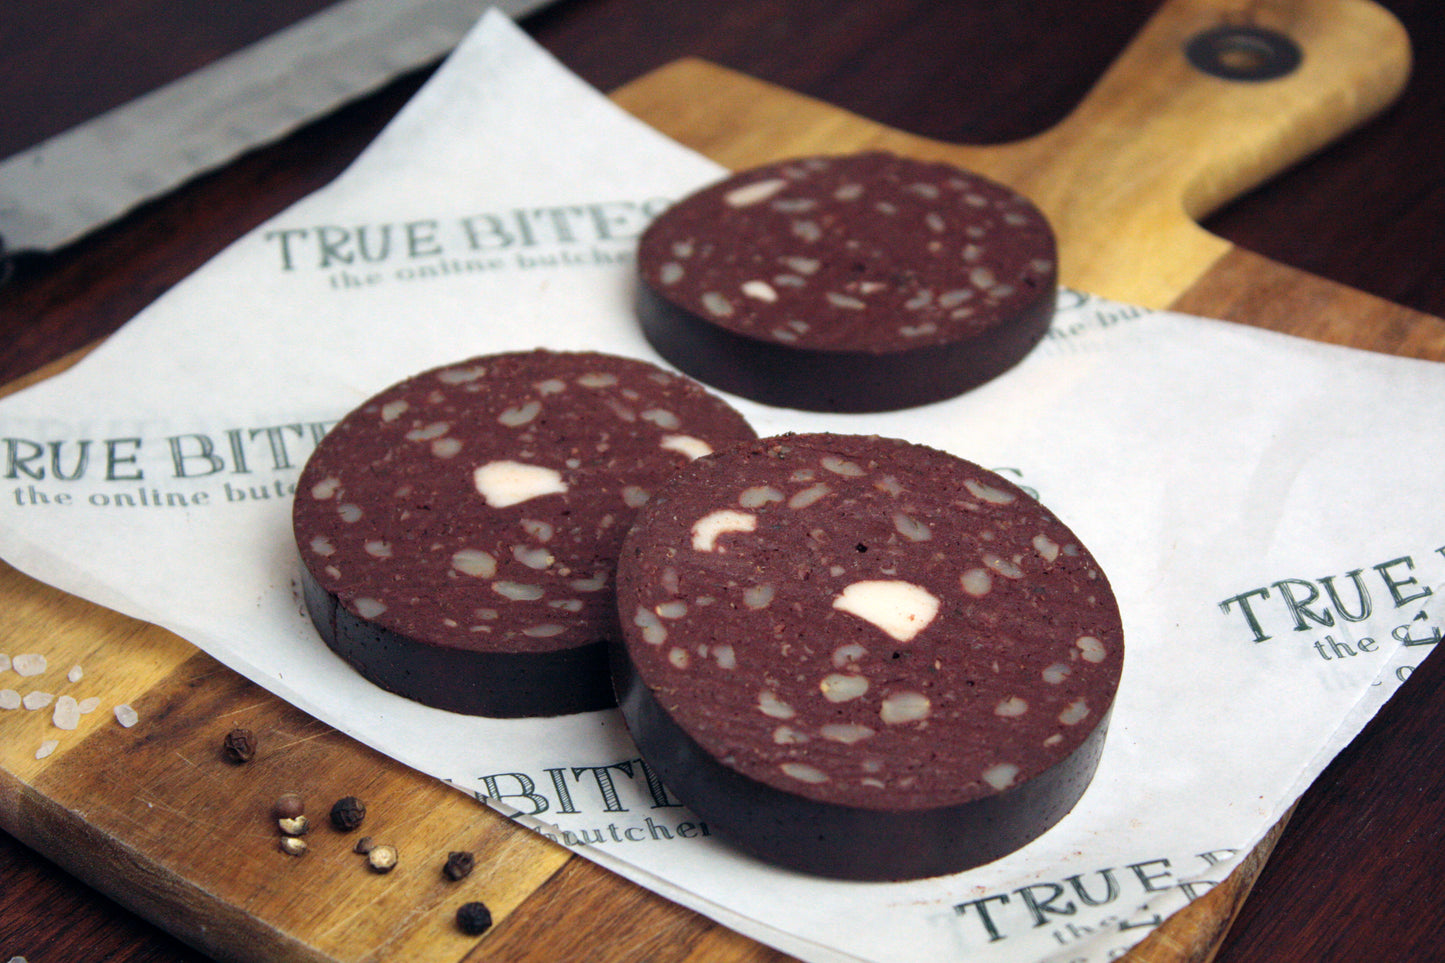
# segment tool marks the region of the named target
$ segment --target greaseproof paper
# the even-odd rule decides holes
[[[606,351],[660,363],[639,332],[631,310],[633,245],[643,226],[667,204],[722,172],[629,116],[547,56],[504,17],[489,13],[388,129],[338,180],[247,235],[132,321],[70,371],[0,402],[0,556],[40,580],[174,631],[243,675],[361,742],[465,791],[629,878],[804,960],[1102,961],[1113,958],[1231,871],[1440,638],[1445,590],[1445,525],[1436,509],[1445,463],[1445,366],[1328,346],[1233,324],[1135,308],[1066,290],[1047,340],[1014,371],[964,396],[920,409],[873,415],[804,414],[731,399],[762,435],[792,430],[888,434],[941,448],[1002,472],[1035,493],[1081,537],[1108,572],[1125,617],[1126,666],[1100,771],[1082,801],[1057,827],[1015,854],[965,874],[913,882],[871,885],[809,878],[739,856],[678,802],[639,758],[615,710],[546,720],[485,720],[411,704],[365,683],[320,642],[296,599],[289,499],[304,459],[330,425],[372,393],[417,371],[484,353],[535,348]]]

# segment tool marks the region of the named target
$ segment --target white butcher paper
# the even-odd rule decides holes
[[[790,430],[886,434],[936,446],[997,470],[1032,490],[1083,538],[1110,576],[1123,612],[1128,653],[1099,773],[1078,807],[1051,831],[1013,855],[960,875],[896,884],[811,879],[735,854],[648,777],[615,710],[547,720],[487,720],[439,712],[384,693],[354,674],[321,643],[297,603],[288,491],[321,430],[372,394],[414,372],[480,354],[537,347],[600,350],[658,362],[631,315],[635,235],[660,206],[721,174],[718,167],[631,118],[557,64],[502,15],[490,13],[376,141],[338,180],[242,238],[151,306],[71,370],[0,402],[0,556],[32,577],[174,631],[236,671],[359,741],[473,795],[635,881],[804,960],[1106,961],[1231,871],[1439,639],[1445,590],[1445,524],[1438,509],[1445,450],[1445,365],[1332,347],[1233,324],[1140,309],[1065,290],[1050,337],[1018,367],[974,392],[923,408],[877,415],[807,414],[733,400],[763,435]]]

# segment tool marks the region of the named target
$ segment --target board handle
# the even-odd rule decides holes
[[[966,165],[972,160],[1030,196],[1046,210],[1061,237],[1061,269],[1065,284],[1137,304],[1162,307],[1201,276],[1230,244],[1197,226],[1200,219],[1346,133],[1388,106],[1406,85],[1412,60],[1408,36],[1394,16],[1369,0],[1172,0],[1164,4],[1067,119],[1036,137],[982,153],[960,147],[955,158]],[[1148,271],[1119,271],[1120,264],[1149,265]]]

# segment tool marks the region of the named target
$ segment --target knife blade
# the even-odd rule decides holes
[[[0,253],[55,250],[203,172],[218,168],[246,151],[275,140],[397,76],[436,59],[451,49],[490,6],[516,18],[553,0],[344,0],[189,74],[0,161]]]

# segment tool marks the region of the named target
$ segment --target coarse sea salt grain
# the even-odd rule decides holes
[[[8,654],[0,653],[0,671],[7,671],[11,669],[11,658]]]
[[[4,689],[0,691],[0,709],[7,710],[19,709],[23,703],[18,692],[13,689]]]
[[[71,696],[63,695],[57,699],[52,717],[52,723],[58,728],[66,730],[75,730],[79,724],[81,713],[78,702]]]
[[[13,657],[11,666],[14,671],[23,676],[35,676],[43,673],[47,667],[47,661],[44,655],[36,653],[24,653]]]
[[[22,703],[27,710],[36,710],[44,708],[50,705],[54,697],[52,693],[37,690],[27,693],[23,698]]]
[[[83,669],[78,663],[70,669],[67,674],[67,680],[71,683],[77,683],[83,676]]]
[[[138,721],[138,715],[134,709],[128,704],[120,704],[114,707],[114,714],[117,721],[121,726],[128,728],[134,726]]]
[[[92,696],[78,701],[78,705],[79,711],[83,714],[87,714],[98,708],[100,701],[99,697]]]
[[[55,751],[59,744],[57,740],[45,740],[36,751],[35,756],[37,760],[46,758]]]

